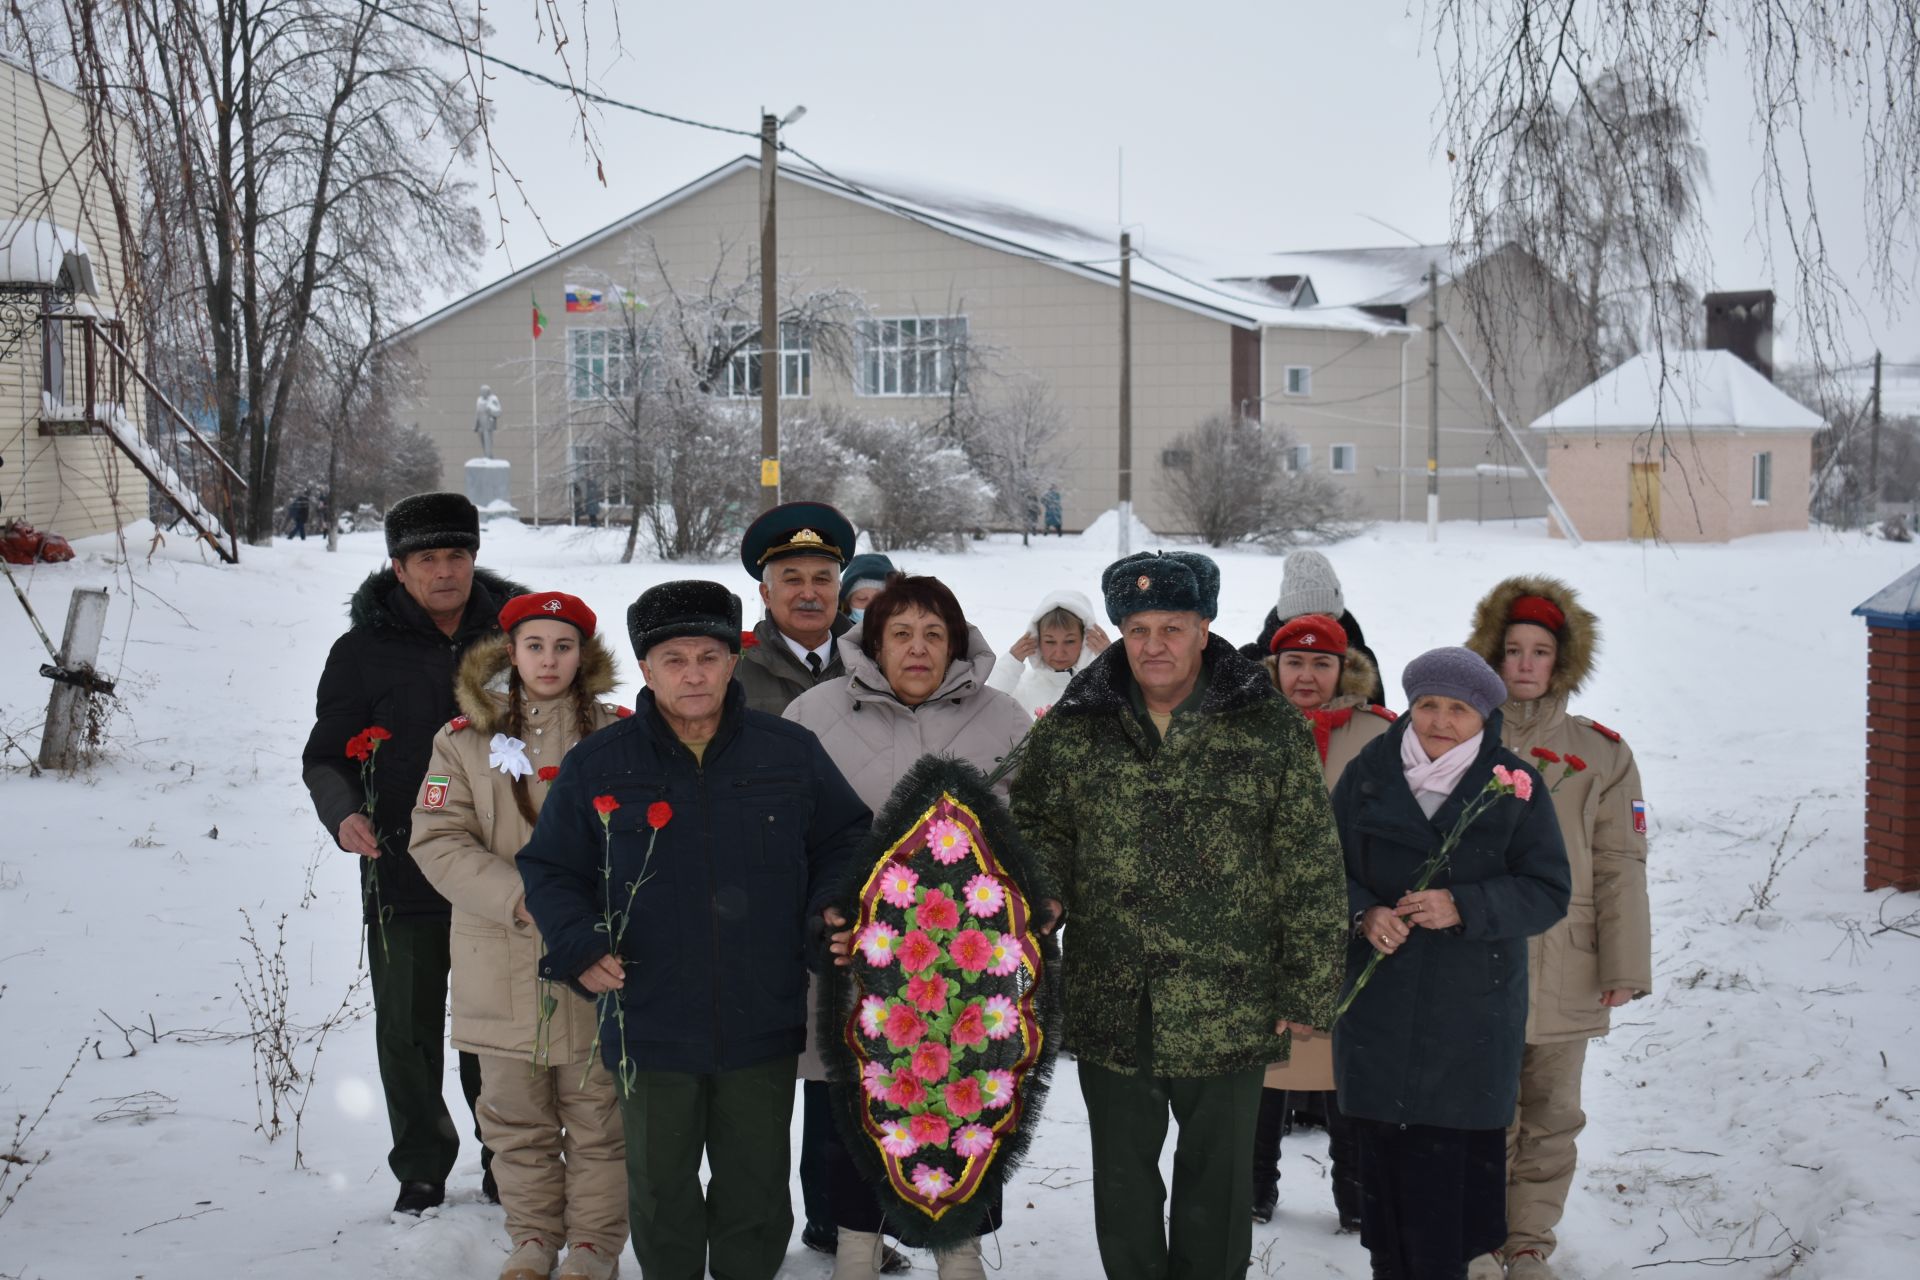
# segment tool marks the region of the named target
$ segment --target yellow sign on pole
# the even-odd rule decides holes
[[[765,488],[776,488],[780,483],[780,463],[777,458],[762,459],[761,466],[761,486]]]

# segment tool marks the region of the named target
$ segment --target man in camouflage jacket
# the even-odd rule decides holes
[[[1108,1277],[1239,1277],[1250,1262],[1252,1147],[1264,1066],[1287,1058],[1291,1035],[1326,1034],[1339,993],[1346,927],[1344,866],[1315,747],[1306,720],[1275,693],[1263,670],[1208,631],[1217,602],[1218,570],[1205,556],[1178,552],[1129,556],[1106,569],[1106,606],[1123,639],[1094,661],[1034,728],[1012,793],[1013,813],[1066,910],[1066,1045],[1077,1055],[1093,1150],[1096,1235]],[[1170,1110],[1178,1125],[1169,1240],[1160,1226],[1167,1193],[1157,1168]]]

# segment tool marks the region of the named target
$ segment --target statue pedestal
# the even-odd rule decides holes
[[[518,520],[518,515],[510,500],[511,470],[510,463],[502,459],[474,458],[465,462],[465,484],[467,497],[474,503],[483,522],[501,519]]]

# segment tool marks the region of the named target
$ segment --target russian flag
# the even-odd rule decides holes
[[[570,313],[599,311],[603,305],[602,293],[601,289],[578,285],[570,284],[566,286],[565,301],[565,310]]]

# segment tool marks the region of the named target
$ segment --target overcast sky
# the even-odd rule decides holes
[[[917,179],[1073,214],[1091,226],[1118,226],[1118,155],[1124,147],[1124,219],[1147,244],[1244,252],[1401,243],[1447,239],[1449,182],[1444,156],[1434,156],[1440,81],[1417,1],[1165,0],[983,0],[940,6],[844,0],[805,4],[744,0],[712,5],[625,0],[588,0],[589,61],[578,0],[561,0],[575,37],[568,54],[608,96],[699,120],[755,130],[761,106],[780,114],[801,103],[809,112],[787,132],[789,143],[836,171]],[[495,69],[496,143],[523,183],[546,234],[502,178],[505,225],[472,283],[478,286],[612,221],[755,146],[752,142],[605,109],[597,115],[607,184],[597,182],[569,96]],[[1705,288],[1773,287],[1781,294],[1780,354],[1790,355],[1798,338],[1790,271],[1764,260],[1769,242],[1784,259],[1786,242],[1756,219],[1751,93],[1731,56],[1712,82],[1698,127],[1711,164],[1706,214],[1715,271]],[[1846,329],[1847,354],[1862,359],[1880,345],[1890,360],[1920,360],[1920,305],[1891,315],[1866,267],[1859,197],[1860,128],[1835,112],[1818,123],[1814,149],[1830,247],[1863,312]],[[535,0],[494,0],[492,53],[553,74],[552,44],[535,44]],[[1896,271],[1911,284],[1916,263],[1910,256]]]

